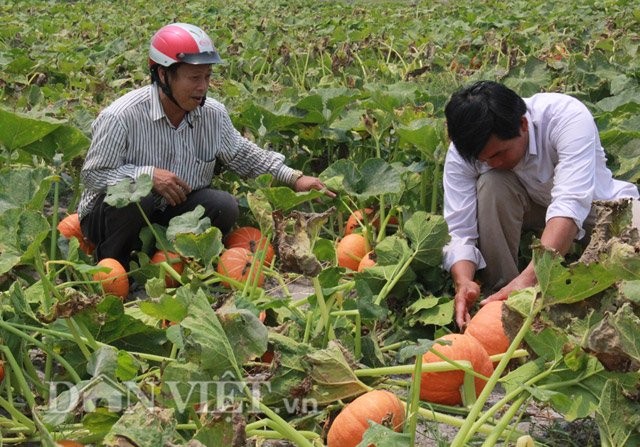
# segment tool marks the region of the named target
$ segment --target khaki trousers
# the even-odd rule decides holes
[[[545,226],[547,208],[532,201],[524,187],[513,172],[505,170],[490,170],[480,176],[477,182],[477,191],[478,207],[477,216],[479,237],[478,246],[488,266],[478,272],[484,294],[492,294],[507,284],[519,274],[518,261],[518,253],[523,232],[530,231],[541,233]],[[633,225],[640,230],[640,200],[634,200],[632,211]],[[583,225],[588,236],[595,225],[596,211],[593,206],[589,215]],[[587,244],[589,236],[580,241],[583,246]]]
[[[477,195],[478,203],[477,216],[479,237],[478,246],[488,266],[478,272],[482,285],[483,293],[488,294],[493,293],[507,284],[519,274],[518,263],[518,254],[521,237],[524,231],[533,231],[540,232],[545,227],[546,208],[532,201],[524,187],[513,172],[506,170],[490,170],[479,177],[477,183]]]

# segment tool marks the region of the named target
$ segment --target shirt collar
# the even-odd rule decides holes
[[[527,111],[525,114],[525,118],[527,119],[528,127],[528,153],[531,155],[537,155],[537,147],[534,128],[534,124],[530,113]]]
[[[159,90],[157,84],[153,83],[150,87],[150,91],[151,107],[150,116],[153,121],[160,120],[166,116],[162,107],[160,99]]]

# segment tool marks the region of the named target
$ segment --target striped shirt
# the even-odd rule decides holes
[[[177,128],[170,123],[162,108],[157,86],[153,84],[127,93],[102,111],[92,125],[92,141],[81,172],[84,188],[78,208],[79,219],[85,217],[92,209],[97,198],[106,191],[107,187],[128,178],[134,180],[144,173],[153,177],[154,167],[170,170],[186,182],[194,191],[211,185],[216,162],[220,161],[229,169],[246,178],[251,178],[269,172],[276,180],[292,185],[297,178],[295,171],[284,164],[284,155],[263,149],[240,135],[233,125],[225,107],[215,99],[207,98],[204,105],[190,112]],[[164,198],[156,194],[156,207],[162,210],[167,204]]]

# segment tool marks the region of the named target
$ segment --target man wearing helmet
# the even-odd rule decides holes
[[[269,172],[278,180],[291,186],[295,191],[324,190],[328,196],[335,197],[320,180],[285,166],[283,154],[262,149],[243,137],[233,126],[225,107],[217,101],[206,97],[211,74],[211,65],[222,62],[208,35],[198,27],[183,23],[174,23],[161,28],[151,39],[149,58],[152,84],[127,93],[102,111],[92,125],[92,140],[81,174],[85,186],[78,208],[83,234],[96,245],[95,255],[97,259],[116,258],[128,269],[131,251],[140,247],[139,232],[146,222],[135,204],[118,209],[104,203],[106,188],[124,179],[135,179],[147,173],[153,180],[153,192],[139,203],[152,222],[167,225],[170,219],[201,205],[214,226],[226,234],[237,220],[239,212],[237,201],[230,193],[210,188],[216,162],[220,160],[228,168],[245,177],[252,177]]]

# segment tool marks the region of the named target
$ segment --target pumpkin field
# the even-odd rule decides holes
[[[453,91],[481,78],[502,82],[524,97],[543,91],[563,92],[582,100],[594,115],[613,176],[640,185],[640,5],[633,1],[595,0],[578,1],[340,0],[154,1],[0,0],[0,446],[297,446],[301,447],[522,446],[636,447],[640,445],[640,235],[630,228],[631,212],[626,203],[601,203],[597,226],[584,253],[577,246],[564,259],[541,246],[535,234],[526,234],[519,251],[523,265],[534,260],[539,285],[513,293],[507,301],[472,309],[473,318],[463,334],[454,323],[453,282],[441,267],[442,249],[449,238],[443,210],[442,169],[448,145],[443,109]],[[245,179],[219,165],[212,186],[237,196],[241,214],[237,227],[224,237],[200,208],[172,219],[166,227],[150,223],[141,233],[142,249],[127,267],[111,259],[94,262],[92,243],[83,236],[76,211],[82,189],[80,170],[91,140],[91,124],[101,110],[125,93],[149,83],[148,50],[152,33],[170,22],[190,22],[208,31],[224,62],[214,66],[208,95],[224,103],[237,130],[260,146],[285,154],[288,166],[319,178],[337,195],[334,199],[318,191],[297,193],[268,175]],[[118,207],[136,204],[153,190],[150,176],[110,186],[105,202]],[[532,422],[532,409],[554,415],[544,428]]]

